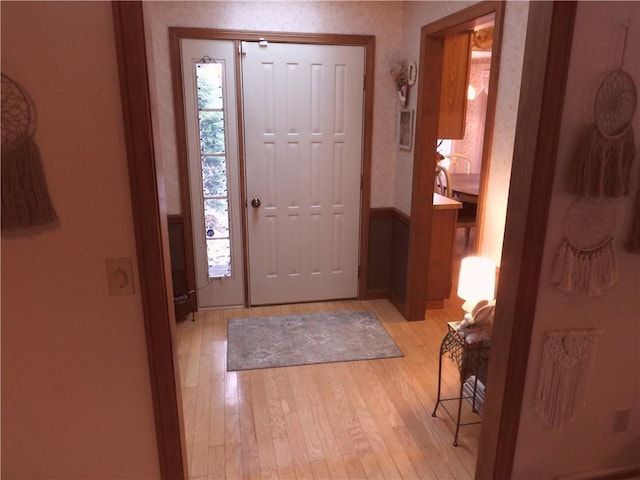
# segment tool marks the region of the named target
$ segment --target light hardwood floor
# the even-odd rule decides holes
[[[425,321],[407,322],[388,300],[331,302],[242,309],[202,311],[178,324],[178,346],[190,479],[278,478],[283,479],[378,478],[471,479],[474,474],[479,425],[460,428],[459,447],[452,446],[454,423],[440,407],[436,418],[430,416],[436,401],[439,348],[448,321],[459,319],[461,310],[455,292],[442,310],[429,310]],[[374,360],[234,372],[226,372],[226,323],[230,318],[355,309],[371,309],[405,355],[401,358]],[[459,388],[459,375],[454,365],[448,358],[443,361],[443,397],[454,397]]]

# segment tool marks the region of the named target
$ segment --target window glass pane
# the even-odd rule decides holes
[[[205,233],[208,238],[225,238],[229,237],[229,225],[228,204],[227,199],[208,199],[204,201],[205,219]]]
[[[231,275],[230,243],[230,239],[207,239],[206,244],[207,244],[208,268],[208,273],[210,278],[217,278]]]
[[[222,109],[223,105],[222,94],[222,72],[223,62],[217,63],[200,63],[196,65],[196,70],[198,94],[198,109]]]
[[[224,153],[225,147],[224,124],[222,112],[200,111],[199,114],[199,123],[201,152],[204,153],[213,154]]]
[[[220,196],[227,196],[227,186],[226,159],[222,156],[202,156],[202,167],[203,193],[205,197]]]
[[[225,153],[225,128],[223,112],[223,62],[207,59],[196,65],[196,78],[198,93],[198,107],[199,135],[201,154],[201,163],[203,184],[205,237],[208,266],[208,274],[210,278],[231,276],[231,248],[229,206],[228,201],[227,169]]]

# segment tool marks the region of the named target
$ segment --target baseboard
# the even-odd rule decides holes
[[[561,475],[557,477],[557,480],[627,480],[640,479],[640,466],[634,467],[618,467],[601,469],[571,474]]]

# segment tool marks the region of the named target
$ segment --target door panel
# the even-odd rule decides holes
[[[251,305],[357,297],[361,190],[364,47],[287,44],[271,43],[267,46],[248,42],[243,44],[243,90],[246,157],[247,218]],[[260,206],[251,206],[254,198],[259,199]]]

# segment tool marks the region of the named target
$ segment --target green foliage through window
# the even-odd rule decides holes
[[[208,263],[208,277],[213,278],[231,276],[231,234],[229,208],[225,126],[223,90],[223,61],[196,63],[196,78],[198,102],[199,139],[200,145],[205,234]]]

